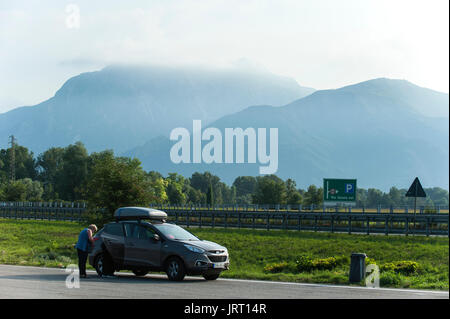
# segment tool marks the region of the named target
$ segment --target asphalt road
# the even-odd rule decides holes
[[[58,269],[20,266],[0,265],[0,298],[50,298],[54,299],[65,298],[157,298],[180,299],[231,299],[242,298],[251,299],[255,298],[266,299],[301,299],[305,298],[334,299],[360,299],[375,299],[382,298],[387,299],[398,298],[407,299],[424,298],[428,299],[440,298],[449,299],[449,292],[400,289],[373,288],[307,284],[273,282],[249,280],[219,279],[215,281],[207,281],[200,277],[187,277],[181,282],[174,282],[168,281],[167,277],[159,274],[151,274],[140,278],[128,273],[117,273],[114,278],[100,278],[93,272],[88,272],[89,279],[80,279],[80,288],[66,288],[66,279],[69,274],[63,269]]]

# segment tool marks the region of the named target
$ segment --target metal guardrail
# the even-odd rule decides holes
[[[87,209],[84,207],[69,207],[35,206],[4,206],[0,205],[0,218],[17,219],[25,219],[44,220],[67,221],[75,221],[80,222],[84,220],[82,213]]]
[[[353,213],[310,213],[280,212],[239,212],[190,210],[176,210],[166,209],[171,221],[184,226],[237,228],[274,230],[272,229],[336,232],[378,234],[433,235],[449,235],[449,216],[442,214],[422,214],[424,215],[397,213],[375,213],[371,214]]]
[[[188,227],[213,227],[275,230],[279,229],[284,230],[335,232],[375,234],[433,235],[444,235],[449,236],[449,215],[444,213],[424,213],[415,214],[408,212],[397,213],[393,212],[386,213],[380,212],[371,213],[367,212],[344,212],[308,211],[256,210],[252,211],[224,209],[209,209],[189,207],[160,206],[152,206],[166,211],[171,222]],[[84,204],[67,204],[63,205],[39,203],[30,204],[6,203],[0,203],[0,218],[19,219],[74,221],[83,222],[83,213],[86,209]]]
[[[163,210],[171,210],[176,209],[180,210],[201,211],[250,211],[254,212],[258,211],[265,212],[270,211],[305,212],[328,213],[335,212],[358,213],[410,213],[414,212],[414,207],[405,205],[399,206],[385,206],[379,205],[376,207],[368,207],[339,206],[329,206],[325,207],[322,205],[281,205],[277,204],[265,205],[252,204],[244,205],[184,205],[160,204],[150,204],[150,207]],[[418,206],[416,212],[419,214],[431,213],[440,214],[449,214],[449,206],[437,206]]]

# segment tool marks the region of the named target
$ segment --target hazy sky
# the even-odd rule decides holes
[[[111,63],[162,63],[191,64],[226,67],[244,58],[274,73],[295,78],[300,85],[322,89],[335,88],[373,78],[384,77],[406,79],[418,85],[448,93],[449,81],[449,0],[371,0],[288,0],[284,1],[204,0],[173,1],[169,0],[137,1],[83,1],[15,1],[1,0],[0,5],[0,113],[18,106],[36,104],[52,96],[68,78],[83,72],[97,70]],[[75,4],[80,10],[79,28],[67,27],[75,25],[69,15],[73,13],[69,4]]]

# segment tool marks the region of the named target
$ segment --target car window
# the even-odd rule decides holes
[[[129,238],[137,238],[137,225],[135,224],[127,223],[123,226],[125,226],[126,236]]]
[[[123,231],[122,225],[117,223],[113,223],[115,224],[109,224],[105,229],[105,233],[112,235],[119,236],[124,236]]]
[[[139,226],[137,227],[138,231],[138,239],[144,240],[148,240],[152,238],[154,234],[154,232],[150,229],[146,227]]]
[[[195,241],[200,239],[198,238],[184,229],[176,225],[167,223],[163,223],[161,224],[154,224],[154,228],[155,227],[165,236],[169,239],[174,240],[190,240]]]
[[[141,226],[134,224],[129,223],[125,224],[126,233],[128,238],[133,238],[143,240],[147,240],[153,237],[154,233],[155,232],[151,229],[147,227]]]

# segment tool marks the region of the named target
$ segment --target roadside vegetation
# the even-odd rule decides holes
[[[202,239],[220,243],[229,249],[231,263],[230,270],[222,273],[221,277],[313,283],[348,284],[348,276],[351,252],[363,252],[367,254],[369,263],[376,263],[381,270],[380,285],[384,287],[449,290],[449,242],[447,237],[399,236],[375,236],[304,232],[231,229],[211,229],[189,228],[190,231]],[[0,263],[5,264],[42,266],[62,268],[77,263],[76,251],[73,246],[81,229],[86,226],[71,222],[11,220],[0,219]]]

